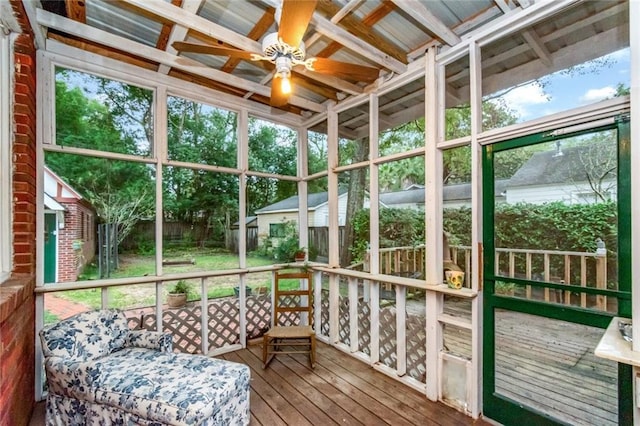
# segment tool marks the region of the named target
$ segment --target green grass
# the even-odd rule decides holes
[[[165,253],[164,260],[195,260],[194,264],[165,266],[162,273],[166,274],[233,269],[239,268],[239,256],[214,250],[200,251],[183,249],[178,251],[174,250]],[[155,304],[155,284],[142,284],[140,285],[112,287],[108,291],[109,307],[123,309],[151,306]],[[119,268],[110,274],[110,278],[121,278],[142,276],[155,274],[155,255],[120,255],[120,261]],[[101,289],[88,289],[86,290],[73,290],[57,293],[60,297],[89,307],[93,309],[100,309],[102,300]],[[208,299],[233,296],[234,292],[233,287],[238,285],[237,281],[230,277],[229,283],[216,282],[217,278],[209,286],[207,293]],[[247,256],[247,263],[248,267],[271,265],[273,260],[256,256]],[[98,279],[98,271],[95,265],[91,265],[84,270],[79,279],[84,280]],[[189,301],[200,300],[200,279],[190,280],[194,291],[189,296]],[[250,284],[251,288],[265,286],[270,287],[270,279]],[[163,289],[165,294],[171,283],[166,283]]]

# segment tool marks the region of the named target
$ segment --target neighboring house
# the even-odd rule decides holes
[[[594,203],[599,201],[595,189],[602,193],[605,199],[616,199],[617,193],[616,174],[609,172],[612,164],[614,171],[616,166],[615,151],[584,145],[536,153],[525,163],[521,166],[508,182],[506,189],[506,202],[511,204],[522,202],[537,204],[556,201],[572,204]],[[589,184],[589,175],[593,183]]]
[[[404,190],[400,191],[381,193],[379,197],[381,203],[388,207],[399,208],[423,209],[425,201],[425,191],[423,186],[414,184]],[[467,183],[444,185],[443,190],[443,208],[450,208],[471,207],[471,185]],[[496,182],[496,202],[504,202],[505,198],[506,180],[500,180]]]
[[[44,254],[44,283],[75,281],[78,275],[86,264],[92,261],[96,250],[96,214],[94,208],[75,190],[46,166],[44,172],[45,241]]]
[[[257,210],[255,213],[257,218],[259,242],[269,237],[281,237],[286,222],[298,222],[298,195],[286,199]],[[321,193],[308,194],[307,200],[308,212],[308,227],[327,227],[329,214],[328,211],[328,192],[319,192]],[[347,192],[343,189],[338,197],[339,225],[343,226],[345,222],[347,203]],[[365,208],[368,207],[368,197],[365,200]]]
[[[268,237],[281,237],[286,222],[298,222],[298,196],[294,196],[267,206],[256,211],[259,242]],[[392,208],[424,209],[425,191],[423,186],[415,184],[405,190],[378,194],[382,206]],[[327,192],[308,194],[308,227],[328,227],[328,197]],[[471,184],[456,184],[454,185],[446,185],[443,190],[443,208],[471,207]],[[346,190],[341,192],[338,199],[338,212],[339,226],[344,226],[346,217],[347,195]],[[496,189],[498,194],[496,200],[504,203],[505,197],[506,180],[497,181]],[[367,196],[364,203],[364,208],[369,208],[369,201]]]

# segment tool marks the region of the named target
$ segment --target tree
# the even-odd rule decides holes
[[[169,220],[201,225],[193,228],[203,232],[195,237],[201,244],[212,239],[217,242],[223,241],[229,223],[238,219],[239,180],[235,175],[181,167],[164,167],[163,172],[163,201],[165,218]],[[181,98],[170,96],[168,100],[168,155],[170,160],[205,164],[231,168],[237,168],[237,114]]]
[[[343,247],[348,248],[341,251],[340,266],[346,266],[350,264],[352,259],[352,254],[351,249],[354,245],[356,240],[355,230],[353,224],[355,216],[364,206],[365,193],[367,186],[367,182],[368,168],[355,168],[346,173],[348,177],[347,184],[347,193],[348,193],[344,231],[344,236]],[[354,152],[353,161],[358,162],[365,161],[369,156],[369,138],[364,138],[349,142]]]
[[[101,220],[109,222],[120,220],[121,228],[119,234],[120,241],[126,237],[127,233],[139,219],[151,217],[154,208],[153,197],[153,169],[143,164],[124,161],[82,156],[48,151],[45,156],[45,162],[57,174],[83,195],[95,208]],[[78,87],[71,88],[63,80],[68,71],[61,70],[57,73],[56,90],[56,141],[58,145],[64,145],[129,154],[138,154],[138,146],[132,136],[122,132],[122,125],[109,107],[109,103],[90,98]]]
[[[250,119],[249,146],[249,170],[284,175],[296,176],[297,168],[297,139],[295,133],[290,129],[254,119]],[[297,183],[292,181],[251,176],[247,180],[247,209],[250,215],[258,209],[297,194]]]

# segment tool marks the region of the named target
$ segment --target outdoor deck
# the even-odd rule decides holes
[[[346,354],[320,342],[317,349],[317,364],[313,370],[309,368],[305,355],[281,355],[276,357],[266,370],[262,369],[260,344],[249,345],[247,349],[223,355],[226,359],[247,364],[251,367],[252,378],[251,389],[251,425],[327,425],[331,424],[402,425],[461,425],[468,424],[489,425],[484,420],[475,421],[469,417],[443,404],[431,402],[418,392],[405,386]]]
[[[247,349],[225,354],[222,358],[247,364],[251,367],[251,425],[296,425],[329,425],[333,424],[350,425],[457,425],[489,425],[487,421],[473,419],[441,403],[431,402],[418,392],[401,384],[348,355],[323,343],[318,343],[316,368],[311,371],[305,356],[277,356],[266,370],[262,369],[260,344],[251,344]],[[44,426],[44,403],[39,403],[29,426]]]

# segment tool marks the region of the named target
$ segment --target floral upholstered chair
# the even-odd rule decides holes
[[[46,425],[247,425],[249,421],[249,368],[245,365],[198,355],[172,353],[171,334],[129,329],[124,313],[116,310],[103,310],[79,314],[40,331],[48,385]]]

